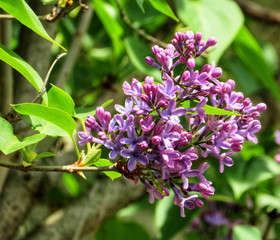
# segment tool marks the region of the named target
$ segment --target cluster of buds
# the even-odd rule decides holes
[[[210,47],[216,44],[216,38],[211,37],[206,42],[202,40],[202,34],[189,31],[185,33],[175,32],[175,37],[165,49],[155,46],[151,47],[157,61],[150,57],[146,57],[146,63],[157,68],[161,72],[162,82],[157,84],[152,77],[146,77],[143,84],[134,78],[131,83],[123,82],[123,92],[128,96],[125,102],[125,106],[115,105],[118,114],[113,116],[101,107],[96,108],[96,116],[88,116],[85,122],[86,132],[78,132],[81,145],[91,142],[101,144],[110,150],[109,159],[123,165],[126,170],[126,175],[136,183],[140,180],[144,184],[152,202],[154,198],[161,199],[168,195],[171,190],[175,193],[174,203],[181,208],[181,216],[185,217],[185,210],[203,206],[203,202],[199,196],[207,199],[215,193],[212,183],[205,178],[204,173],[209,166],[207,162],[209,154],[219,160],[220,172],[224,172],[224,166],[233,166],[232,154],[241,151],[244,140],[258,142],[255,134],[262,128],[259,120],[260,112],[266,109],[264,102],[254,106],[249,98],[244,98],[243,93],[233,91],[236,83],[232,80],[223,83],[217,79],[222,75],[222,69],[215,66],[214,62],[204,65],[199,73],[195,68],[196,63],[195,59]],[[214,115],[208,114],[205,110],[206,105],[225,110],[234,114]],[[181,66],[181,73],[176,75],[174,70],[177,66]],[[193,163],[199,158],[202,164],[198,165]]]

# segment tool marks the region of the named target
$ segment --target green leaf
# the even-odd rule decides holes
[[[158,229],[159,233],[160,234],[159,239],[163,240],[167,240],[171,239],[182,229],[189,225],[193,219],[197,216],[201,209],[197,208],[192,210],[189,210],[185,209],[185,213],[186,217],[184,218],[180,217],[180,208],[173,203],[173,194],[170,194],[170,196],[166,197],[158,202],[156,206],[155,215],[155,223]]]
[[[86,156],[84,160],[83,158],[82,164],[83,162],[84,166],[89,166],[93,164],[99,160],[101,156],[101,149],[95,149],[95,147],[93,147]]]
[[[235,81],[236,82],[236,86],[241,90],[245,96],[252,96],[262,89],[263,88],[259,82],[255,78],[247,67],[242,63],[240,59],[236,56],[236,58],[223,58],[223,65],[226,70],[230,73],[231,73],[232,77]]]
[[[207,115],[235,115],[240,116],[240,114],[238,113],[233,112],[218,108],[208,105],[205,105],[203,108],[205,111]]]
[[[98,17],[102,23],[107,33],[110,37],[113,43],[114,52],[115,56],[119,56],[121,49],[123,49],[122,44],[120,38],[123,34],[124,30],[118,22],[114,17],[116,14],[115,10],[111,5],[100,0],[91,0],[92,3],[96,13]]]
[[[90,107],[86,108],[75,108],[75,117],[80,119],[80,121],[84,122],[87,118],[88,115],[92,115],[93,117],[95,115],[96,107]],[[104,108],[111,104],[113,101],[113,99],[111,99],[107,101],[101,106]]]
[[[24,103],[22,104],[13,105],[11,106],[15,109],[14,110],[23,115],[30,115],[38,117],[43,119],[55,125],[60,128],[64,131],[71,137],[72,137],[76,128],[76,124],[72,117],[70,115],[63,111],[58,109],[45,106],[37,104],[28,103]]]
[[[55,156],[55,154],[50,152],[42,152],[44,153],[37,154],[37,156],[32,160],[34,161],[38,159],[42,159],[43,158]]]
[[[130,239],[137,240],[150,240],[152,239],[149,235],[145,228],[144,229],[143,225],[132,221],[123,221],[119,218],[114,218],[107,221],[103,224],[101,226],[98,230],[95,237],[96,240],[132,240]]]
[[[151,179],[152,182],[154,186],[158,191],[159,192],[164,195],[166,196],[167,195],[163,188],[163,186],[159,183],[151,172],[152,171],[146,170],[149,172]]]
[[[145,61],[146,56],[147,56],[151,55],[151,51],[147,46],[147,45],[143,43],[136,37],[128,37],[124,39],[124,45],[130,60],[137,70],[146,74],[146,75],[153,76],[157,81],[161,81],[160,78],[160,71],[159,71],[153,67],[146,64]]]
[[[279,197],[264,193],[259,193],[257,196],[256,200],[257,206],[261,208],[268,207],[272,209],[277,209],[279,212],[280,208],[280,204]]]
[[[51,89],[48,92],[48,106],[50,107],[57,108],[64,111],[70,115],[74,116],[74,110],[75,104],[73,100],[70,95],[69,96],[66,92],[59,88],[53,85],[52,85]]]
[[[58,1],[59,0],[41,0],[41,2],[45,5],[49,5],[54,3]]]
[[[38,117],[34,116],[24,116],[24,117],[29,123],[31,127],[34,131],[38,131],[42,134],[43,134],[54,137],[61,136],[68,136],[68,134],[63,130],[59,127],[55,125],[50,122]]]
[[[274,96],[280,103],[280,89],[275,79],[271,70],[264,57],[262,50],[255,39],[245,27],[243,27],[238,34],[234,42],[234,48],[236,53],[245,66],[250,70],[263,86],[267,88]]]
[[[0,0],[0,8],[1,8],[9,14],[13,16],[20,22],[24,25],[29,28],[42,37],[53,43],[54,43],[60,47],[65,51],[66,51],[66,49],[52,39],[45,30],[40,21],[36,15],[26,2],[23,0]]]
[[[268,156],[257,156],[253,158],[248,161],[244,161],[242,158],[233,156],[234,161],[234,165],[227,171],[224,172],[230,185],[233,191],[236,200],[239,200],[243,193],[252,188],[257,186],[261,182],[272,178],[275,176],[280,174],[280,167],[273,159]]]
[[[261,232],[257,227],[245,225],[238,225],[233,228],[233,234],[232,239],[235,240],[240,240],[249,239],[260,240],[262,239]]]
[[[149,0],[149,1],[154,8],[160,12],[172,18],[176,21],[179,22],[179,19],[177,18],[168,4],[165,0]]]
[[[206,0],[175,0],[176,7],[179,19],[185,24],[193,29],[193,30],[201,32],[203,35],[203,39],[207,40],[210,37],[215,36],[218,41],[214,48],[209,48],[211,49],[208,60],[209,62],[214,61],[218,62],[221,56],[226,49],[231,43],[234,39],[239,30],[243,24],[244,18],[243,14],[238,6],[234,1],[226,0],[216,0],[214,5],[212,1]]]
[[[27,146],[38,142],[45,138],[45,135],[41,134],[37,134],[27,137],[22,140],[19,140],[13,133],[13,129],[10,123],[6,120],[0,117],[0,149],[3,153],[7,155],[8,154],[16,151]]]
[[[166,197],[165,197],[161,200],[156,203],[155,214],[154,213],[155,225],[158,230],[160,230],[161,229],[167,220],[168,218],[168,213],[169,209],[173,206],[174,202],[173,204],[174,193],[172,192],[171,191],[170,196]]]
[[[35,89],[39,92],[43,86],[43,81],[37,72],[26,62],[19,56],[11,50],[4,46],[5,45],[0,44],[0,59],[8,64],[19,72],[33,85]],[[43,98],[45,95],[44,93]]]
[[[208,105],[205,105],[203,108],[205,111],[207,115],[224,115],[226,116],[231,115],[235,115],[240,116],[240,114],[235,112],[226,110],[219,108]],[[188,108],[192,107],[191,101],[186,101],[183,103],[183,107],[185,108]],[[197,104],[200,102],[197,100],[193,100],[194,103]]]
[[[145,10],[143,6],[144,0],[136,0],[137,3],[139,7],[142,11],[144,14],[145,12]]]
[[[114,164],[110,161],[109,160],[100,158],[97,162],[94,163],[95,166],[100,167],[110,166]],[[122,176],[119,172],[111,171],[104,171],[103,173],[109,177],[113,180],[117,178]]]
[[[62,180],[65,186],[72,197],[75,197],[79,195],[80,191],[80,186],[77,180],[74,175],[72,175],[68,173],[63,173],[62,176]]]
[[[33,164],[29,162],[23,160],[22,163],[23,166],[26,167],[31,166]]]

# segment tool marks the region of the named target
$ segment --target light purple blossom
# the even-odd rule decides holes
[[[180,121],[179,116],[183,116],[186,112],[187,110],[183,108],[177,108],[176,110],[176,102],[173,98],[169,103],[167,110],[163,110],[161,113],[161,117],[164,119],[170,120],[173,124],[178,124]]]
[[[158,85],[158,89],[160,93],[161,92],[166,98],[170,99],[174,99],[176,95],[175,96],[176,92],[181,88],[177,85],[174,85],[174,83],[171,79],[167,79],[164,83],[164,86],[161,84]]]
[[[132,97],[131,99],[130,97],[126,99],[125,103],[125,107],[122,106],[118,104],[115,105],[115,109],[121,114],[124,115],[128,115],[126,116],[130,115],[130,114],[132,111],[133,102]]]
[[[181,208],[181,216],[185,217],[185,210],[203,206],[203,201],[198,197],[207,199],[214,195],[215,190],[211,182],[205,178],[205,171],[210,167],[207,162],[209,154],[219,162],[219,170],[222,174],[224,166],[231,167],[234,163],[231,155],[242,150],[242,146],[245,140],[257,143],[256,133],[260,131],[261,125],[259,119],[260,113],[266,109],[266,105],[261,103],[254,106],[249,98],[244,98],[243,93],[234,91],[235,82],[231,79],[223,83],[219,79],[223,73],[222,68],[216,67],[215,62],[204,65],[200,71],[195,59],[217,43],[217,39],[212,37],[204,41],[201,33],[194,34],[191,30],[184,33],[175,33],[174,37],[165,49],[155,46],[151,47],[154,57],[147,56],[145,60],[148,65],[161,71],[161,83],[156,83],[152,77],[146,76],[144,84],[133,78],[130,84],[125,81],[122,86],[125,95],[129,96],[125,102],[125,106],[116,103],[115,108],[119,113],[113,116],[102,107],[97,107],[95,116],[89,116],[85,121],[85,132],[79,132],[80,144],[95,143],[101,144],[109,150],[109,158],[116,163],[120,172],[135,183],[139,180],[144,184],[149,195],[149,202],[153,202],[154,198],[161,199],[169,195],[169,186],[175,194],[173,202]],[[213,213],[208,219],[209,224],[218,226],[227,223],[219,213]],[[232,112],[233,116],[225,115],[210,115],[207,105]],[[280,130],[275,134],[277,144],[280,144]],[[198,158],[202,162],[197,169],[194,163]],[[275,159],[280,162],[280,154],[278,153]],[[174,69],[181,65],[179,71]]]

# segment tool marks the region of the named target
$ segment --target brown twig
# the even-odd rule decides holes
[[[76,8],[80,6],[83,10],[87,10],[88,8],[88,6],[84,3],[82,3],[82,0],[78,0],[80,1],[74,3],[73,5],[64,7],[63,8],[59,8],[56,6],[52,9],[51,13],[44,15],[37,16],[39,20],[40,19],[42,21],[54,22],[66,16]],[[15,20],[17,19],[13,16],[9,14],[0,14],[0,20]]]
[[[254,18],[258,20],[264,21],[269,23],[280,24],[280,12],[267,8],[264,7],[256,3],[249,1],[244,1],[246,2],[239,0],[235,0],[236,2],[240,7],[244,14]]]
[[[42,95],[44,91],[49,78],[51,72],[54,66],[59,59],[67,54],[68,53],[63,53],[59,55],[58,55],[54,61],[49,69],[45,78],[43,86],[38,94],[33,101],[33,103],[36,103]]]
[[[61,172],[76,173],[81,171],[86,172],[91,172],[110,171],[118,171],[116,167],[113,165],[105,167],[75,167],[70,165],[62,166],[48,166],[36,165],[32,165],[25,167],[22,164],[9,162],[7,161],[0,160],[0,166],[7,168],[18,170],[24,172]]]
[[[154,44],[156,44],[160,46],[161,47],[165,48],[167,45],[166,43],[146,33],[144,30],[140,29],[137,28],[133,26],[128,17],[125,13],[123,9],[118,0],[115,0],[118,6],[121,13],[122,18],[126,25],[130,28],[140,36],[146,39]]]

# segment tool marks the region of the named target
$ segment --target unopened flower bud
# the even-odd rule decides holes
[[[245,106],[245,107],[250,105],[251,103],[250,99],[249,98],[245,98],[243,102],[243,106]]]
[[[202,68],[202,72],[204,72],[209,73],[211,69],[211,66],[209,64],[205,64]]]
[[[148,56],[145,58],[146,63],[151,66],[155,63],[155,61],[152,57]]]
[[[212,72],[211,75],[213,78],[217,78],[221,77],[222,73],[223,73],[222,69],[218,67],[219,68],[215,68]]]
[[[227,122],[223,124],[222,130],[227,131],[229,131],[232,126],[232,124],[233,123]]]
[[[255,119],[259,118],[260,117],[260,113],[258,112],[253,112],[251,113],[253,114],[249,115]]]
[[[148,143],[145,141],[143,141],[139,143],[140,146],[142,150],[144,150],[148,148]]]
[[[146,94],[142,94],[141,97],[141,99],[145,102],[149,102],[149,98]]]
[[[194,32],[190,30],[191,31],[187,31],[185,34],[185,36],[186,40],[190,40],[194,38]]]
[[[105,133],[103,132],[99,132],[98,134],[98,138],[102,140],[106,140],[107,138]]]
[[[152,144],[157,145],[161,142],[161,137],[159,136],[153,136],[151,140],[152,142]]]
[[[257,105],[257,110],[261,112],[266,110],[267,108],[266,104],[265,103],[261,103]]]
[[[187,44],[186,48],[186,52],[189,53],[193,51],[195,47],[194,46],[192,43],[188,43],[190,44]]]
[[[154,55],[155,55],[163,50],[163,49],[158,46],[159,45],[155,45],[152,47],[152,51]]]
[[[230,78],[227,82],[227,85],[228,83],[231,87],[231,90],[234,89],[235,85],[235,81],[231,79]]]
[[[175,48],[178,44],[178,40],[176,39],[172,39],[171,42],[171,43]]]
[[[215,37],[211,37],[207,40],[206,45],[208,47],[213,46],[217,43],[217,39]]]
[[[200,40],[201,42],[202,37],[202,33],[198,32],[195,34],[195,40],[199,42]]]
[[[198,190],[203,192],[203,191],[207,190],[208,186],[207,185],[203,183],[199,183],[198,186]]]
[[[183,81],[181,82],[185,82],[190,80],[190,72],[189,71],[185,71],[182,76],[181,80]]]
[[[189,58],[187,61],[187,66],[189,69],[193,69],[195,66],[195,60],[193,58]]]
[[[231,89],[231,86],[229,84],[225,83],[224,83],[221,90],[223,91],[221,93],[223,94],[230,93]]]
[[[176,40],[181,41],[185,40],[185,34],[180,32],[176,32],[174,36]]]
[[[202,200],[198,199],[196,199],[195,202],[194,202],[196,207],[200,208],[204,206],[204,204]]]
[[[240,152],[242,149],[242,145],[234,144],[233,145],[232,143],[231,148],[234,152]]]
[[[168,105],[169,104],[167,100],[163,99],[159,101],[158,107],[166,108]]]
[[[85,126],[89,128],[91,128],[94,124],[95,126],[96,121],[94,117],[90,115],[88,115],[87,119],[85,121]]]
[[[219,93],[220,89],[218,86],[212,86],[210,89],[210,93],[212,94],[216,94]]]

